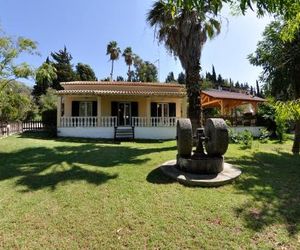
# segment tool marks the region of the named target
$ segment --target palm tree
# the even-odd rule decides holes
[[[220,21],[218,16],[221,6],[217,7],[212,5],[210,0],[196,1],[197,5],[189,4],[191,2],[186,0],[178,1],[162,0],[158,0],[153,4],[152,8],[147,15],[147,20],[150,25],[155,28],[157,37],[160,43],[164,43],[168,51],[175,56],[179,58],[186,74],[186,85],[189,104],[188,109],[188,115],[191,120],[194,130],[202,125],[202,112],[200,94],[201,89],[200,86],[200,59],[203,46],[209,36],[210,39],[220,32]]]
[[[118,46],[116,41],[112,41],[110,42],[109,42],[107,46],[107,50],[106,55],[109,55],[110,57],[111,62],[112,60],[112,66],[111,71],[110,78],[111,82],[113,79],[113,75],[114,61],[120,58],[119,57],[119,56],[121,52],[120,48]]]
[[[126,47],[122,55],[124,57],[126,64],[128,67],[128,81],[131,82],[131,76],[132,76],[130,68],[133,63],[134,58],[134,54],[132,52],[132,48],[130,47]]]

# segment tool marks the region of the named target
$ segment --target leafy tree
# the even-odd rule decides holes
[[[31,54],[29,55],[37,54],[37,46],[35,42],[27,38],[21,37],[14,39],[8,36],[0,29],[0,93],[9,82],[13,82],[20,78],[27,78],[34,75],[34,71],[26,62],[16,63],[16,59],[22,54]]]
[[[296,100],[285,102],[277,102],[276,105],[276,117],[283,125],[285,121],[291,121],[296,122],[295,131],[295,136],[292,151],[295,154],[299,154],[300,148],[300,127],[298,122],[300,119],[300,99],[297,100]]]
[[[171,82],[176,82],[174,75],[174,73],[173,72],[169,72],[169,75],[168,73],[167,77],[165,81],[166,83]]]
[[[97,79],[93,70],[89,65],[81,63],[78,63],[76,66],[76,73],[78,80],[83,81],[97,81]]]
[[[17,79],[33,77],[36,72],[25,62],[15,62],[21,54],[37,55],[37,46],[35,42],[27,38],[19,37],[15,39],[7,35],[0,29],[0,120],[5,122],[12,121],[17,121],[24,120],[28,114],[29,111],[35,110],[35,106],[31,100],[29,88],[22,84],[16,81]]]
[[[262,66],[263,72],[261,75],[261,80],[265,81],[270,93],[278,99],[285,100],[300,100],[300,30],[295,34],[293,39],[285,42],[280,35],[285,26],[285,22],[275,21],[268,25],[263,34],[263,40],[258,43],[255,53],[249,56],[249,60],[253,65]],[[300,118],[296,116],[294,117],[299,118],[295,120],[295,132],[293,152],[299,154],[299,142],[297,141],[300,137]],[[280,115],[276,117],[280,122],[283,115]],[[291,105],[283,106],[282,104],[281,108],[290,107]]]
[[[134,53],[133,55],[132,48],[130,47],[126,47],[122,55],[124,57],[126,65],[128,66],[128,74],[127,72],[128,77],[128,81],[131,82],[132,80],[132,75],[131,66],[133,63],[134,57]]]
[[[180,59],[181,64],[185,71],[186,75],[186,85],[189,104],[188,109],[188,115],[192,122],[194,130],[202,125],[202,116],[200,98],[200,59],[203,46],[209,36],[210,39],[220,32],[220,23],[217,16],[221,6],[215,8],[214,3],[215,1],[203,0],[205,1],[196,1],[195,5],[192,5],[193,1],[176,0],[161,0],[154,3],[152,8],[147,15],[147,22],[156,29],[159,42],[164,43],[169,52]]]
[[[186,77],[184,73],[182,72],[180,72],[178,76],[177,81],[179,84],[186,84]]]
[[[56,109],[57,105],[57,99],[56,90],[49,88],[45,94],[43,95],[41,95],[39,102],[41,112],[45,111],[46,110],[52,110]]]
[[[24,85],[20,83],[14,81],[10,81],[2,91],[0,97],[0,121],[5,122],[16,121],[20,121],[24,120],[27,116],[32,107],[32,104],[30,96],[30,90]]]
[[[286,26],[284,28],[281,32],[281,37],[285,40],[291,40],[300,28],[300,4],[299,0],[285,0],[287,1],[279,0],[215,0],[210,2],[210,7],[216,15],[220,11],[224,3],[228,3],[238,8],[244,15],[248,9],[254,10],[255,9],[258,16],[262,16],[266,14],[273,14],[277,17],[279,15],[283,17],[286,22]],[[172,16],[176,14],[178,8],[188,8],[198,10],[203,10],[205,7],[206,1],[192,0],[167,0],[168,4],[173,8]]]
[[[116,81],[123,82],[125,81],[123,77],[121,76],[117,76]]]
[[[61,90],[62,88],[60,84],[60,82],[76,81],[76,75],[73,69],[71,62],[72,58],[71,54],[67,51],[66,46],[64,46],[64,49],[57,52],[52,52],[51,55],[54,61],[52,65],[56,68],[56,72],[57,76],[53,81],[51,85],[52,88],[57,90]]]
[[[107,77],[100,80],[101,81],[110,81],[110,77]]]
[[[158,72],[156,66],[148,61],[143,61],[139,56],[135,55],[134,60],[135,71],[134,74],[134,78],[133,80],[137,82],[139,81],[142,82],[157,82],[158,80],[158,76],[157,78]]]
[[[35,78],[35,84],[33,87],[32,93],[37,103],[38,101],[40,96],[46,93],[47,89],[50,87],[53,80],[57,78],[56,69],[49,60],[49,58],[46,59],[46,60],[37,70]]]
[[[116,41],[113,41],[109,42],[107,46],[107,50],[106,55],[109,55],[112,62],[110,78],[111,82],[113,79],[113,73],[114,65],[114,61],[119,59],[119,56],[121,52],[120,47],[119,49],[118,45]]]

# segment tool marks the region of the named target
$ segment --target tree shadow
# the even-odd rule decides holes
[[[284,152],[277,151],[277,153],[257,152],[250,157],[243,157],[238,159],[234,158],[227,158],[227,162],[235,165],[239,165],[243,173],[241,177],[235,182],[234,186],[240,192],[251,195],[252,199],[236,209],[236,215],[243,218],[247,227],[256,231],[262,231],[266,226],[278,223],[283,223],[291,236],[300,231],[300,184],[299,180],[300,172],[300,157]]]
[[[83,144],[71,144],[67,146],[45,147],[30,147],[12,152],[0,152],[0,181],[17,177],[16,185],[24,186],[28,191],[32,190],[36,190],[48,187],[54,189],[59,183],[83,180],[96,185],[104,183],[111,179],[117,178],[117,175],[112,175],[103,171],[103,168],[112,167],[121,167],[125,164],[133,164],[139,167],[151,159],[147,155],[152,153],[171,150],[174,150],[174,147],[164,147],[157,149],[154,144],[153,147],[144,148],[130,147],[125,145],[103,144],[91,142]]]

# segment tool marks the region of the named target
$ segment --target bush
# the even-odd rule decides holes
[[[240,143],[240,133],[235,132],[233,129],[229,128],[228,133],[229,131],[229,139],[230,143]]]
[[[246,130],[244,131],[241,133],[240,132],[240,136],[241,144],[246,148],[251,148],[252,146],[253,141],[253,137],[250,131]]]
[[[42,112],[42,121],[44,125],[46,130],[51,136],[56,137],[57,133],[57,110],[55,109],[50,109]]]
[[[259,139],[262,143],[266,143],[268,141],[269,137],[269,132],[268,130],[264,128],[265,129],[260,129],[261,134],[260,135]]]

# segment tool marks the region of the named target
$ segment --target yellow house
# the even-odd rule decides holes
[[[130,82],[106,82],[78,81],[76,82],[65,82],[61,83],[63,90],[57,91],[58,99],[57,125],[58,129],[58,136],[100,138],[132,137],[139,139],[174,139],[176,135],[176,122],[178,118],[186,117],[187,106],[186,95],[186,91],[183,85],[172,83],[152,83]]]

